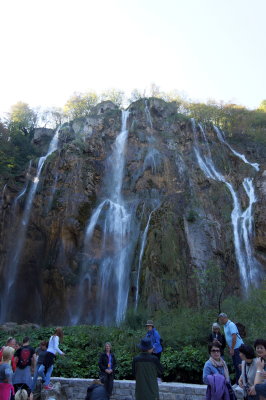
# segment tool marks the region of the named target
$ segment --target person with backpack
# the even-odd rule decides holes
[[[154,324],[152,320],[148,320],[146,324],[147,329],[146,338],[147,338],[151,341],[153,348],[153,354],[155,355],[160,359],[162,351],[162,340],[158,331],[154,328]]]
[[[163,371],[158,357],[154,353],[153,355],[154,348],[150,339],[146,337],[141,340],[139,346],[141,353],[134,357],[132,367],[133,376],[134,376],[136,380],[135,391],[135,400],[159,400],[159,390],[157,377],[161,378]]]
[[[244,343],[240,335],[237,327],[235,323],[231,321],[225,313],[220,313],[218,317],[221,324],[224,325],[224,332],[227,344],[229,348],[230,355],[232,356],[232,359],[235,370],[236,380],[236,384],[237,384],[241,374],[241,367],[242,361],[240,357],[239,351],[239,347]]]
[[[35,351],[30,345],[30,341],[29,337],[24,337],[22,347],[18,349],[15,353],[15,359],[17,362],[17,367],[15,372],[13,376],[13,383],[16,393],[20,389],[25,389],[27,392],[31,400],[32,396],[31,389],[32,384],[32,380],[31,375],[34,370],[36,362],[36,358]]]
[[[51,375],[53,370],[56,354],[65,355],[65,353],[59,349],[59,340],[63,341],[63,332],[62,328],[58,327],[50,338],[49,341],[47,352],[44,358],[43,364],[40,366],[38,372],[39,376],[41,376],[44,381],[44,389],[48,390],[52,390],[54,386],[50,383]]]

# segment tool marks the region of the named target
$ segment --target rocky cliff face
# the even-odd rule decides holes
[[[246,163],[224,143],[211,125],[204,128],[177,114],[174,106],[158,99],[151,99],[132,103],[126,124],[128,133],[123,151],[123,179],[117,207],[112,192],[116,190],[116,176],[110,177],[116,140],[121,130],[121,111],[110,102],[99,104],[88,118],[77,120],[60,128],[57,149],[45,161],[32,203],[22,245],[21,241],[21,229],[31,185],[39,170],[36,160],[25,174],[24,187],[7,186],[2,200],[1,217],[0,271],[1,277],[1,319],[6,320],[64,324],[83,322],[112,323],[116,320],[120,291],[126,292],[125,305],[135,307],[142,305],[152,311],[185,305],[216,304],[219,293],[245,293],[245,285],[256,283],[266,270],[266,162],[263,150],[251,142],[230,143],[234,150],[246,156]],[[106,216],[112,207],[126,214],[119,217],[122,242],[119,251],[123,253],[124,284],[122,290],[118,283],[122,271],[108,275],[107,259],[115,266],[117,254],[116,234]],[[37,130],[34,141],[46,153],[51,132]],[[256,202],[252,201],[243,182],[250,183],[255,190]],[[99,207],[107,198],[94,225],[92,219]],[[259,172],[252,166],[251,162],[260,164]],[[93,225],[93,231],[88,234],[88,227]],[[21,251],[17,254],[16,249],[21,245]],[[14,253],[19,260],[14,263]],[[127,232],[122,231],[127,225]]]

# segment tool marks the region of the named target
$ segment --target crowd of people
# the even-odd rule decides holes
[[[209,338],[209,342],[208,348],[210,357],[206,362],[203,369],[203,381],[207,386],[206,400],[214,398],[214,392],[217,400],[222,399],[226,399],[235,400],[235,395],[234,391],[240,390],[245,400],[259,400],[266,399],[266,339],[257,339],[254,344],[254,349],[251,345],[245,344],[239,332],[237,325],[229,319],[225,312],[218,315],[220,324],[224,326],[224,336],[221,332],[219,324],[213,323],[212,333]],[[235,372],[235,386],[231,386],[230,378],[228,368],[223,356],[226,345],[232,358]]]
[[[63,339],[63,332],[61,328],[57,328],[54,333],[50,338],[48,344],[45,340],[41,342],[38,349],[35,349],[31,346],[29,337],[24,337],[22,344],[17,343],[15,339],[10,337],[0,351],[0,400],[22,400],[33,399],[33,392],[35,389],[38,377],[41,376],[44,389],[51,390],[53,387],[50,382],[53,367],[56,354],[65,355],[59,348],[59,341]]]
[[[208,352],[210,356],[203,367],[203,382],[207,385],[206,400],[235,400],[235,390],[241,390],[245,400],[266,400],[266,339],[257,339],[254,344],[254,348],[244,342],[235,323],[231,321],[225,313],[221,313],[218,317],[219,323],[224,326],[224,335],[221,331],[220,325],[216,322],[212,324],[212,331],[209,336]],[[21,345],[17,344],[15,338],[9,338],[0,351],[0,400],[32,400],[38,377],[42,378],[42,385],[45,390],[52,390],[53,386],[50,382],[55,360],[56,354],[65,355],[58,346],[63,339],[63,331],[58,327],[48,341],[42,341],[36,350],[31,347],[29,338],[25,337]],[[135,393],[136,400],[159,400],[159,386],[164,371],[160,362],[162,351],[162,340],[159,333],[155,328],[152,320],[148,320],[146,325],[147,331],[145,337],[141,339],[139,346],[140,354],[134,357],[132,367],[133,374],[136,380]],[[93,381],[87,390],[86,400],[109,400],[112,394],[117,361],[110,342],[106,342],[98,360],[99,372],[99,379]],[[235,385],[231,386],[230,374],[224,356],[226,345],[231,356],[235,371]]]

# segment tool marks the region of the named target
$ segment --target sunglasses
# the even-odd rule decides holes
[[[220,350],[211,350],[212,353],[220,353]]]

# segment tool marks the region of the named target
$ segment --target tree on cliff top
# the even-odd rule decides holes
[[[264,100],[260,103],[260,105],[258,109],[260,111],[266,112],[266,99]]]
[[[125,93],[122,91],[115,89],[109,89],[100,94],[100,101],[106,101],[108,100],[114,103],[115,104],[119,107],[121,107],[125,99]]]
[[[38,117],[37,112],[30,108],[28,104],[23,102],[18,102],[11,107],[11,111],[8,115],[7,124],[9,130],[11,134],[19,131],[23,134],[27,136],[28,135],[33,136],[33,132],[37,122]]]
[[[93,107],[97,104],[99,99],[97,94],[94,92],[88,92],[86,93],[74,93],[69,99],[65,105],[63,109],[64,112],[67,117],[72,120],[78,118],[87,116],[90,112],[92,108]]]

